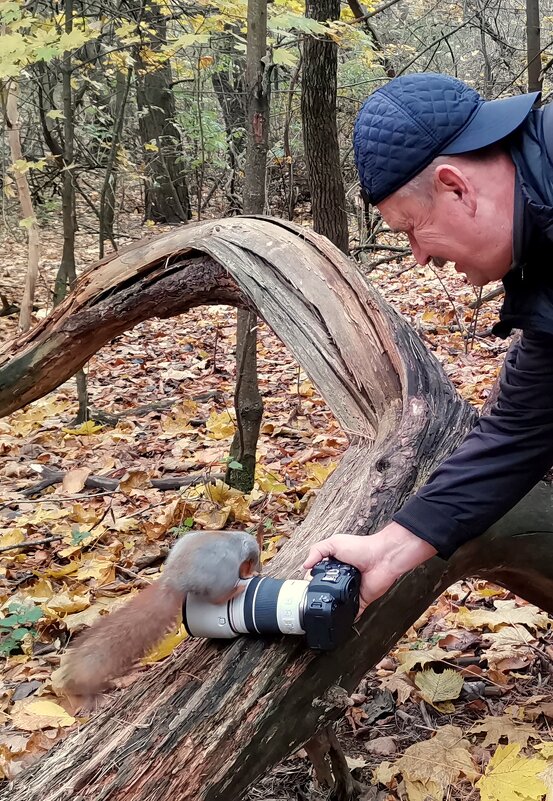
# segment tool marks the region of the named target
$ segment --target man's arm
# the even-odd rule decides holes
[[[460,446],[432,475],[426,485],[417,492],[392,519],[433,546],[441,557],[447,558],[465,542],[479,535],[517,503],[543,476],[553,463],[553,335],[525,333],[508,357],[502,374],[498,399],[490,414],[481,418]]]
[[[304,565],[307,570],[324,556],[333,556],[358,567],[362,571],[361,610],[386,592],[401,575],[436,554],[446,558],[465,542],[481,534],[512,507],[538,482],[553,463],[553,335],[526,333],[506,361],[502,374],[498,399],[490,415],[482,418],[452,455],[434,472],[425,486],[394,515],[394,521],[369,538],[338,534],[313,546]]]

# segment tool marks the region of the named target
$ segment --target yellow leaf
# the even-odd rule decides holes
[[[315,391],[313,386],[310,381],[307,380],[302,382],[299,386],[298,391],[299,395],[303,397],[312,397]]]
[[[322,487],[327,479],[337,467],[337,462],[330,461],[326,464],[319,462],[306,462],[305,466],[306,472],[310,479],[309,484],[314,487]]]
[[[83,467],[71,470],[67,473],[65,475],[63,479],[62,486],[63,491],[69,494],[75,494],[80,492],[84,488],[85,483],[91,472],[90,468]]]
[[[221,508],[214,508],[210,510],[202,510],[194,513],[194,521],[204,528],[210,530],[220,530],[224,528],[228,520],[230,512],[230,507],[226,506]]]
[[[452,669],[447,669],[440,673],[438,673],[431,669],[427,669],[415,676],[415,684],[421,691],[421,693],[425,699],[432,703],[447,701],[458,698],[463,686],[463,679],[460,673]]]
[[[511,744],[506,746],[499,746],[489,763],[484,776],[477,782],[476,786],[480,791],[482,801],[540,801],[547,789],[543,781],[538,778],[538,774],[546,768],[546,762],[539,758],[528,758],[519,756],[520,744]]]
[[[108,560],[91,557],[86,557],[83,561],[81,566],[77,572],[76,579],[81,580],[94,579],[99,585],[109,583],[115,579],[115,569],[113,563]]]
[[[539,751],[541,757],[545,759],[551,759],[553,756],[553,742],[542,742],[534,744],[534,748]]]
[[[72,595],[66,590],[53,595],[44,605],[44,609],[48,612],[58,615],[64,616],[70,614],[79,612],[87,608],[90,603],[90,599],[88,595]]]
[[[495,610],[478,609],[470,611],[463,608],[456,615],[456,625],[466,628],[488,627],[492,632],[506,625],[524,624],[533,630],[547,628],[551,622],[549,617],[535,606],[528,604],[517,606],[515,600],[498,600],[494,602]]]
[[[54,565],[53,567],[49,568],[44,571],[44,575],[50,577],[57,579],[75,573],[79,569],[80,563],[75,560],[65,565]]]
[[[95,434],[102,430],[105,426],[96,424],[93,420],[88,420],[77,427],[72,429],[70,428],[63,428],[63,431],[68,434],[79,435],[90,435]]]
[[[530,738],[540,740],[540,734],[529,724],[516,722],[510,717],[506,715],[500,716],[492,716],[488,715],[472,727],[471,733],[486,733],[485,739],[482,743],[482,747],[486,747],[493,744],[498,744],[502,738],[506,738],[509,744],[516,743],[524,747],[526,746]]]
[[[416,781],[411,781],[404,778],[405,789],[407,793],[408,801],[441,801],[444,797],[444,791],[440,784],[431,780],[426,782]]]
[[[212,411],[206,423],[206,428],[213,439],[218,440],[226,439],[234,435],[235,429],[235,425],[233,420],[227,411],[217,414],[216,412]]]
[[[146,656],[141,660],[142,664],[148,664],[157,662],[163,659],[172,653],[177,646],[188,636],[183,624],[180,627],[176,632],[173,632],[168,635]]]
[[[463,738],[461,729],[450,724],[437,730],[436,735],[430,739],[413,745],[406,749],[405,753],[395,764],[396,771],[401,773],[405,781],[418,782],[431,787],[434,793],[436,784],[444,791],[457,781],[459,777],[464,776],[472,781],[479,775],[472,762],[469,750],[469,742]]]
[[[23,531],[19,528],[15,528],[10,530],[6,533],[0,536],[0,547],[6,547],[16,545],[22,543],[26,541],[26,537]],[[11,554],[12,555],[17,555],[18,551],[15,547]]]
[[[437,646],[427,650],[418,650],[418,649],[402,651],[398,651],[396,655],[400,665],[397,672],[410,672],[415,666],[419,664],[423,667],[426,663],[446,660],[450,660],[456,656],[460,655],[461,651],[448,651]]]
[[[198,65],[200,69],[204,69],[210,66],[214,63],[214,59],[213,56],[202,56],[198,61]]]
[[[289,489],[275,473],[264,473],[258,470],[257,473],[256,481],[260,489],[264,492],[280,493],[285,492]]]
[[[14,710],[11,715],[14,725],[21,729],[28,731],[35,731],[40,729],[49,728],[65,727],[70,726],[75,722],[75,718],[68,714],[64,708],[52,701],[46,700],[36,700],[26,703],[22,702],[18,707],[19,702],[14,703]]]
[[[385,761],[380,763],[377,768],[373,770],[373,783],[379,783],[386,786],[390,786],[394,777],[397,775],[398,771],[393,763]]]

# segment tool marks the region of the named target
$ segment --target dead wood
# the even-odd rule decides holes
[[[472,409],[463,402],[418,337],[365,282],[351,262],[325,239],[279,219],[235,218],[185,227],[140,245],[101,264],[83,276],[71,296],[46,321],[0,355],[0,413],[5,414],[59,385],[108,339],[148,316],[176,314],[198,303],[228,302],[254,309],[279,334],[317,386],[350,438],[350,446],[292,539],[270,563],[269,574],[298,578],[308,545],[337,531],[366,535],[380,526],[456,445],[476,418]],[[403,578],[384,598],[371,606],[339,652],[318,655],[307,651],[300,638],[244,639],[228,644],[188,640],[170,660],[145,672],[144,679],[112,699],[111,707],[69,738],[34,767],[22,774],[0,798],[12,801],[111,800],[236,801],[259,776],[343,711],[340,700],[389,649],[444,588],[465,575],[482,575],[553,612],[553,579],[551,497],[548,487],[540,486],[485,536],[461,549],[448,563],[435,559]]]

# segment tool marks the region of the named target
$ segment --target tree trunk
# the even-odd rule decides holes
[[[267,0],[248,0],[246,78],[247,104],[247,130],[243,204],[244,212],[250,214],[263,214],[266,194],[266,167],[268,144],[270,70],[266,63],[267,47]],[[237,428],[230,450],[231,461],[227,471],[226,480],[231,486],[248,493],[254,487],[257,443],[263,414],[263,403],[258,384],[257,371],[257,317],[249,311],[239,309],[237,315],[236,386],[234,401],[237,421]],[[239,464],[239,468],[231,467],[233,462]]]
[[[105,241],[109,239],[116,250],[114,230],[117,176],[116,162],[119,143],[123,127],[125,110],[132,76],[132,70],[128,68],[126,77],[123,73],[118,72],[116,78],[116,86],[113,129],[111,135],[110,150],[105,168],[104,179],[100,198],[99,233],[99,257],[103,258]]]
[[[236,381],[234,400],[237,422],[237,429],[230,450],[231,461],[228,466],[225,480],[229,485],[246,493],[251,491],[255,481],[256,451],[263,411],[263,403],[258,384],[257,367],[257,330],[258,320],[256,314],[244,309],[239,309],[237,314]],[[233,466],[236,462],[240,467]]]
[[[345,192],[341,172],[336,115],[337,75],[337,44],[328,37],[307,35],[304,39],[301,108],[302,114],[304,146],[312,204],[313,227],[315,231],[324,235],[346,254],[349,250]],[[306,0],[306,16],[321,22],[340,19],[340,0]]]
[[[526,23],[527,45],[528,83],[528,92],[541,91],[543,79],[541,69],[540,17],[539,0],[526,0]]]
[[[72,72],[72,59],[70,51],[65,51],[62,63],[62,81],[64,124],[63,163],[64,167],[62,181],[63,248],[61,261],[55,281],[54,296],[54,305],[59,304],[66,294],[68,289],[76,281],[75,248],[76,214],[75,209],[75,192],[73,172],[74,168],[74,123],[73,92],[71,84]],[[65,13],[65,32],[69,34],[73,31],[73,0],[66,0],[64,9]]]
[[[147,177],[145,193],[145,218],[156,222],[171,223],[185,223],[192,217],[187,183],[182,161],[182,143],[180,133],[175,123],[176,109],[172,85],[172,73],[170,61],[149,63],[141,47],[136,50],[137,68],[136,72],[140,138],[143,146]],[[166,18],[158,6],[153,3],[141,7],[141,20],[152,34],[141,45],[159,55],[166,45]]]
[[[19,321],[19,327],[24,332],[30,328],[40,256],[39,230],[33,207],[32,200],[26,173],[16,169],[15,177],[21,209],[21,215],[27,231],[28,249],[28,258],[24,292],[22,300]],[[23,160],[20,135],[20,125],[18,109],[18,82],[14,79],[9,79],[7,85],[6,103],[5,112],[11,159],[14,164],[19,160]]]
[[[244,55],[236,48],[237,40],[233,34],[239,30],[237,25],[228,25],[228,31],[217,43],[217,54],[222,63],[221,68],[212,74],[212,84],[221,108],[225,127],[230,173],[226,191],[229,206],[228,215],[242,212],[242,201],[239,191],[239,173],[242,168],[242,158],[246,140],[246,115],[247,111],[246,88],[244,77],[245,62]]]
[[[284,221],[235,217],[181,228],[116,255],[83,275],[71,296],[46,320],[0,352],[0,414],[6,414],[58,386],[108,340],[151,315],[168,316],[204,302],[237,304],[257,311],[286,343],[323,395],[350,439],[349,448],[317,497],[305,521],[269,565],[269,575],[298,578],[309,545],[339,530],[366,535],[380,527],[460,440],[476,418],[472,409],[463,401],[418,337],[363,279],[350,262],[325,239]],[[328,655],[307,652],[301,638],[244,638],[225,644],[188,639],[173,658],[144,671],[144,678],[113,698],[109,708],[62,743],[0,794],[1,801],[129,801],[162,801],[236,801],[270,767],[343,712],[340,698],[379,660],[443,589],[466,575],[484,576],[553,612],[553,501],[549,487],[541,484],[487,534],[463,547],[447,562],[435,558],[402,578],[383,598],[369,607],[343,646]]]

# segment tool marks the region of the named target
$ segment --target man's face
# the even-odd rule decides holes
[[[453,262],[456,270],[465,275],[470,283],[480,286],[502,278],[508,271],[512,262],[513,189],[510,170],[493,175],[477,174],[478,165],[464,173],[458,167],[445,164],[436,167],[426,192],[396,192],[381,202],[378,207],[385,221],[392,230],[406,233],[417,262],[423,266],[433,259],[439,267],[448,261]],[[495,181],[503,181],[503,187],[489,185]]]

